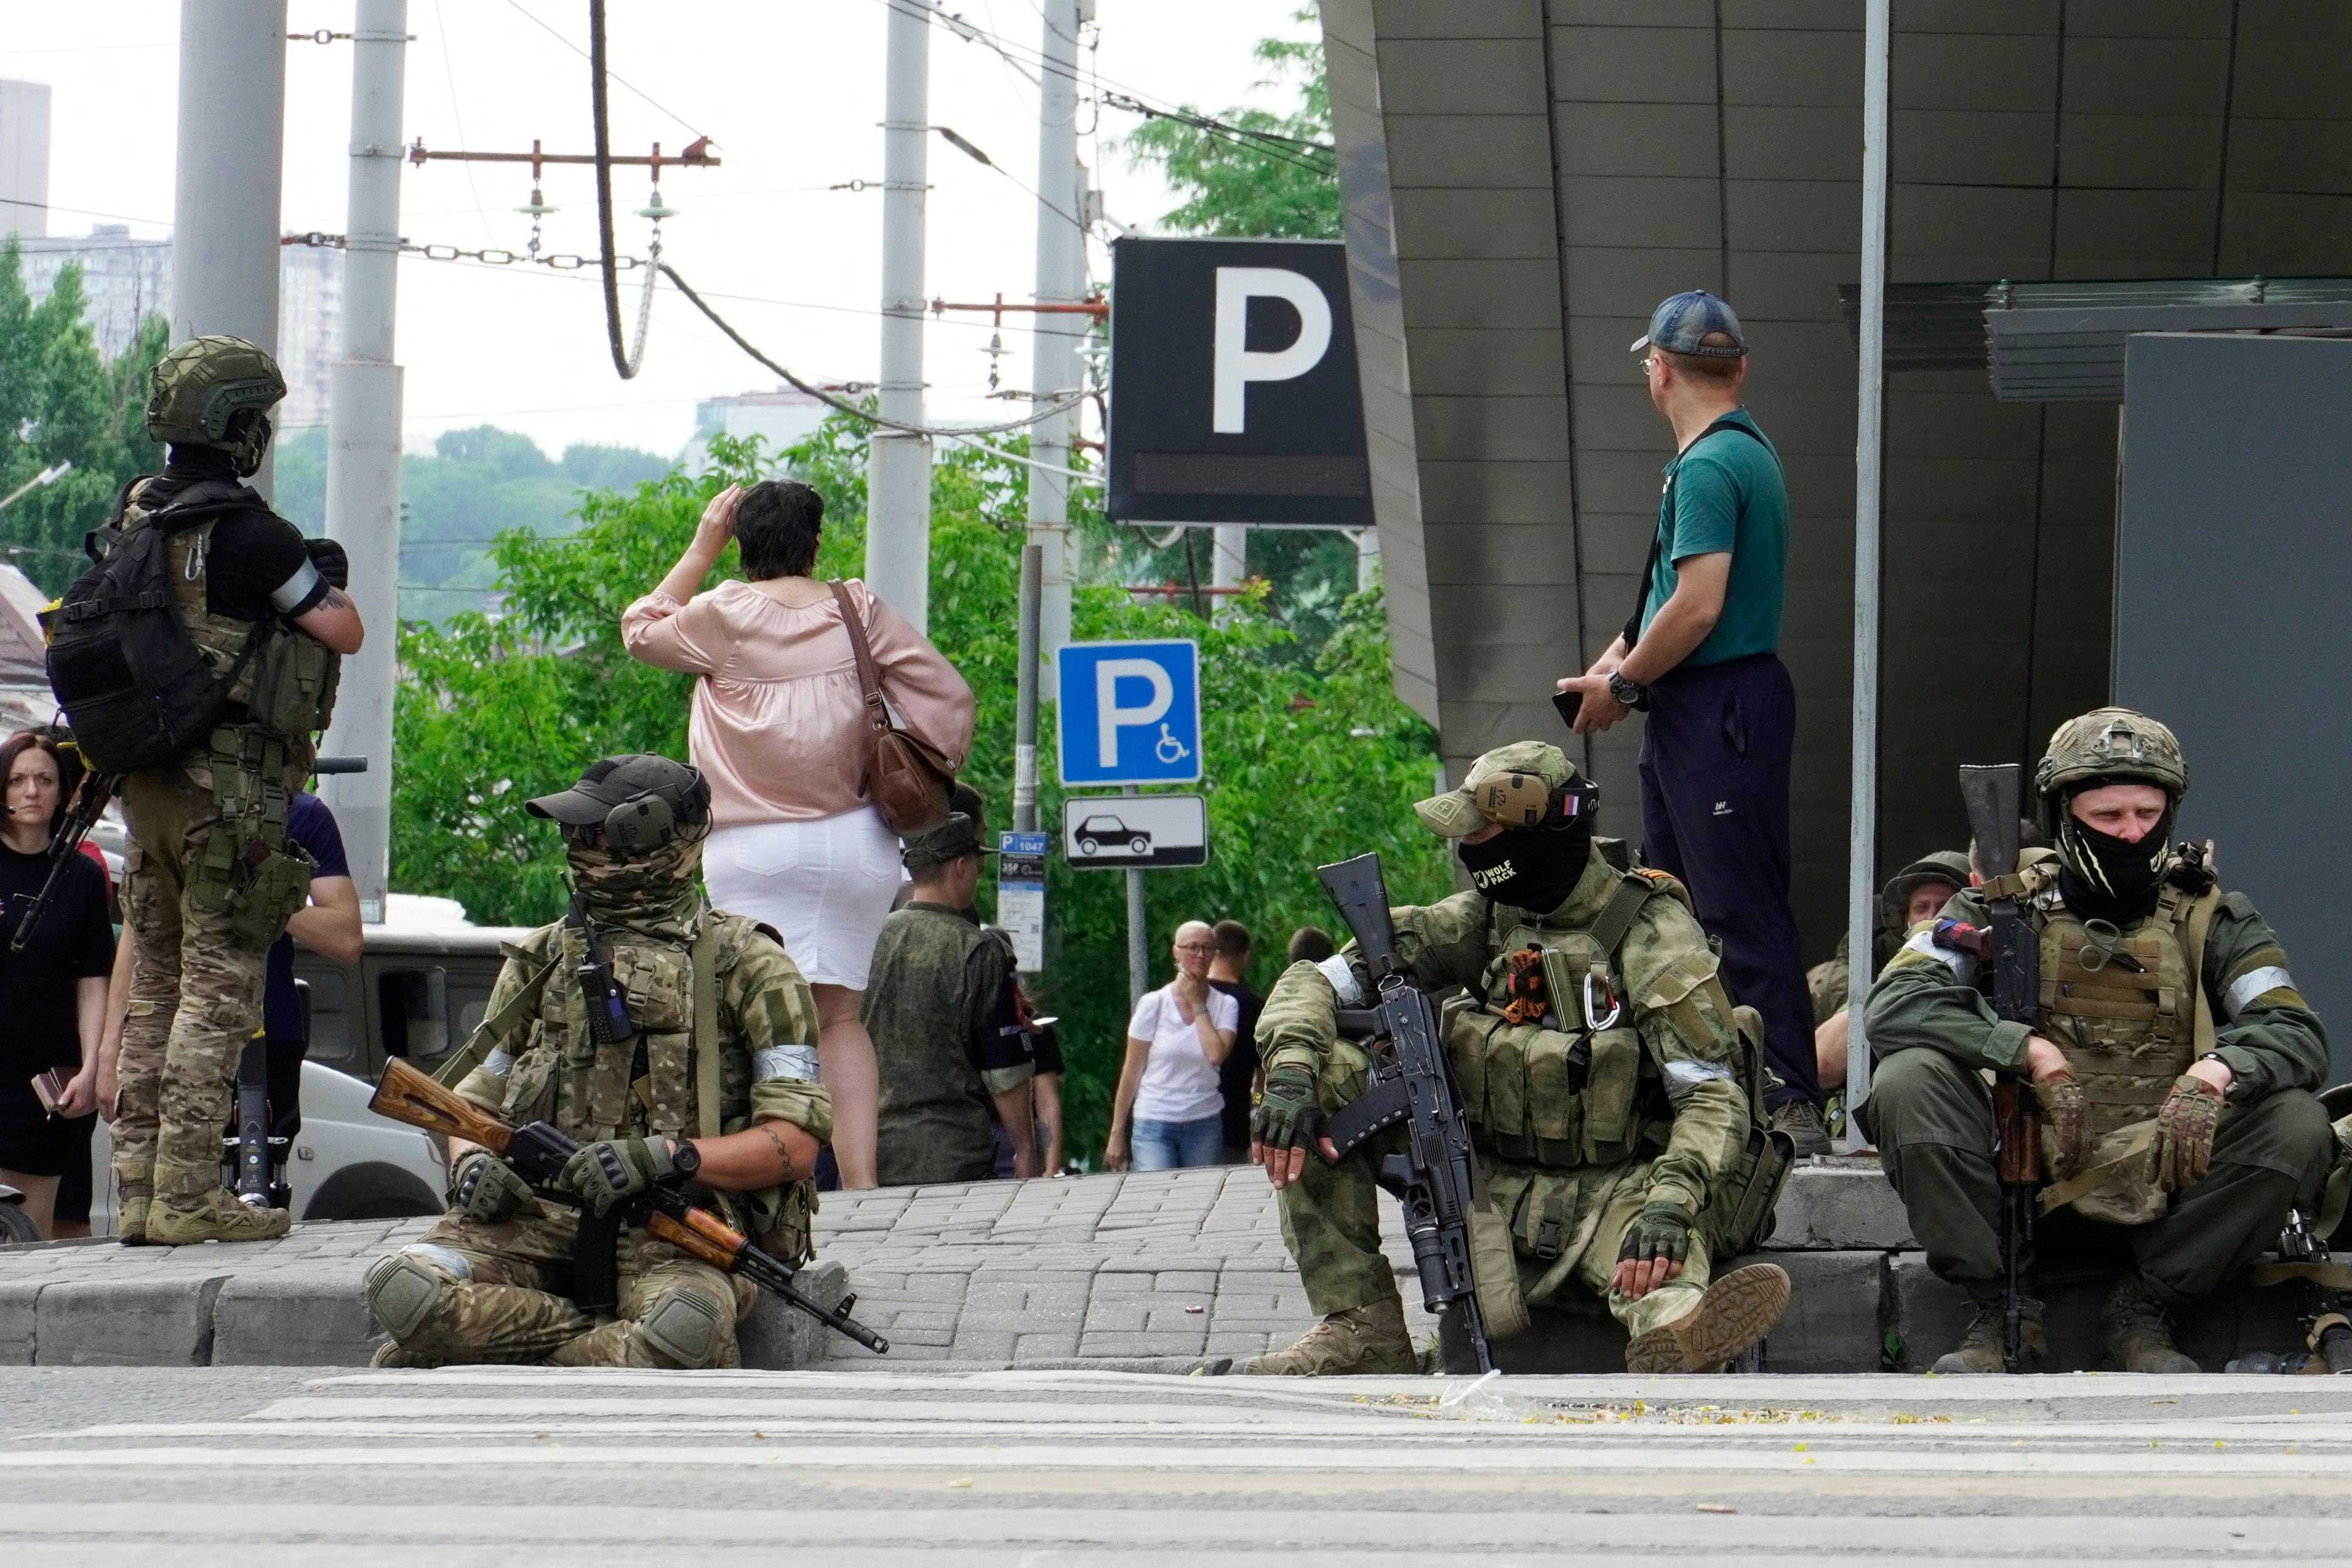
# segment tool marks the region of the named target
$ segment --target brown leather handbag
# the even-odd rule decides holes
[[[891,715],[864,625],[843,582],[836,580],[828,583],[853,645],[872,742],[865,774],[865,793],[887,826],[903,838],[938,826],[949,814],[954,767],[937,747],[899,726]]]

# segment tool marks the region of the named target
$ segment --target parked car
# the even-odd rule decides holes
[[[1123,841],[1129,853],[1139,856],[1150,854],[1151,840],[1149,831],[1138,828],[1130,828],[1115,815],[1095,815],[1081,821],[1077,830],[1078,847],[1082,854],[1091,856],[1100,853],[1102,844],[1108,843],[1115,846]]]
[[[310,1042],[302,1079],[302,1127],[284,1170],[295,1218],[306,1220],[381,1218],[436,1215],[445,1207],[446,1151],[428,1134],[375,1115],[366,1106],[387,1058],[399,1055],[427,1072],[440,1067],[480,1023],[503,958],[500,946],[526,935],[521,929],[472,926],[455,901],[394,894],[385,924],[366,925],[361,958],[346,966],[298,946],[295,974],[310,988]],[[106,1174],[112,1145],[102,1119],[93,1140],[92,1155],[100,1178],[91,1218],[95,1234],[112,1234],[117,1205]]]

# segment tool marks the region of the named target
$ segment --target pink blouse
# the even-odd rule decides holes
[[[853,811],[865,803],[862,779],[871,747],[854,650],[833,598],[795,609],[740,580],[730,580],[682,605],[659,589],[627,607],[622,621],[622,639],[632,656],[654,666],[698,674],[689,715],[689,758],[709,780],[717,826],[822,819]],[[976,699],[963,677],[930,643],[857,580],[845,585],[863,618],[885,695],[902,725],[961,766],[973,735]]]

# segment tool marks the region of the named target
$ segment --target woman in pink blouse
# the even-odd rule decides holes
[[[659,586],[624,612],[621,635],[631,654],[648,664],[698,674],[689,719],[690,758],[710,782],[714,827],[704,854],[704,880],[715,905],[773,925],[812,988],[820,1018],[819,1070],[833,1096],[835,1154],[845,1188],[875,1186],[878,1080],[873,1044],[859,1019],[875,941],[900,882],[899,843],[862,793],[871,741],[851,642],[827,583],[811,579],[824,514],[821,496],[795,480],[766,480],[722,491],[707,507],[691,545]],[[928,640],[855,579],[845,588],[864,623],[887,698],[902,724],[961,766],[973,735],[975,698],[966,682]],[[732,537],[748,579],[695,593]]]

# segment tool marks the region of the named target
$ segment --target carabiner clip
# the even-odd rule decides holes
[[[1608,997],[1609,1011],[1605,1019],[1600,1017],[1593,998],[1599,976],[1589,970],[1582,981],[1582,1004],[1588,1029],[1596,1033],[1614,1027],[1622,1016],[1622,1003],[1612,993],[1601,988]]]

